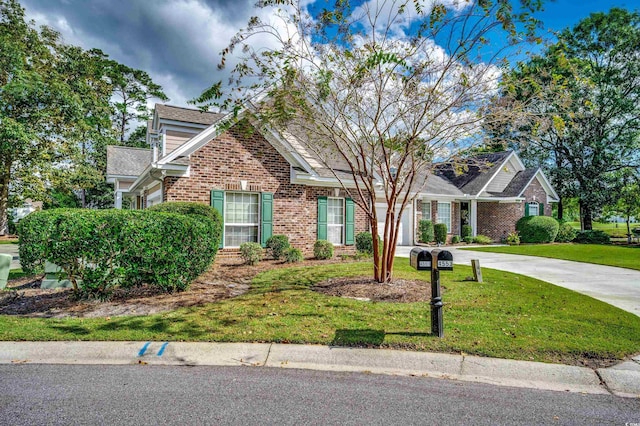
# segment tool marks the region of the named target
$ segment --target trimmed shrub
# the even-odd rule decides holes
[[[463,225],[461,231],[461,235],[463,239],[466,237],[471,237],[472,235],[472,229],[471,225]]]
[[[446,243],[447,237],[447,228],[446,224],[440,223],[438,223],[434,225],[434,236],[436,243],[441,244],[442,244]]]
[[[333,257],[333,244],[328,241],[324,240],[317,240],[314,245],[314,254],[315,258],[322,260],[329,259]]]
[[[570,242],[574,240],[578,232],[568,223],[563,223],[559,225],[559,229],[555,239],[556,242]]]
[[[205,204],[193,202],[165,202],[147,208],[146,211],[182,214],[190,216],[203,216],[211,219],[214,223],[214,236],[217,241],[221,243],[223,223],[223,219],[217,209]],[[218,248],[216,246],[216,254]]]
[[[554,241],[558,232],[559,226],[557,220],[549,216],[525,216],[518,220],[516,224],[516,229],[519,233],[520,239],[523,243],[549,243]]]
[[[577,243],[586,244],[610,244],[610,236],[603,231],[599,230],[586,230],[584,231],[578,231],[573,241]]]
[[[287,263],[295,263],[300,262],[304,259],[301,250],[297,248],[291,247],[287,248],[284,253],[284,258]]]
[[[473,236],[472,242],[476,244],[481,244],[483,245],[490,244],[493,242],[491,238],[487,236],[483,235],[478,235],[474,237]]]
[[[44,266],[46,258],[46,245],[52,232],[51,231],[54,221],[54,217],[60,212],[65,211],[63,208],[58,210],[52,210],[40,211],[30,214],[21,220],[18,225],[20,263],[23,271],[29,275],[38,275],[44,273]]]
[[[419,241],[423,243],[428,243],[434,241],[434,226],[432,220],[423,219],[419,221]]]
[[[355,240],[356,248],[357,252],[367,254],[373,254],[373,238],[371,232],[361,232],[356,235]]]
[[[467,237],[463,237],[463,241],[468,244],[469,244],[473,243],[474,237],[470,236],[465,236]]]
[[[270,256],[274,259],[278,260],[282,259],[285,255],[286,250],[291,247],[289,241],[288,237],[285,235],[274,235],[267,239],[266,244],[267,251]]]
[[[520,243],[520,237],[517,231],[509,233],[505,239],[505,242],[510,245],[519,245]]]
[[[453,237],[452,235],[452,240],[451,240],[453,244],[456,244],[460,242],[461,241],[461,237],[458,235],[454,235]]]
[[[261,261],[263,257],[263,249],[259,243],[251,242],[245,242],[240,245],[240,254],[245,264],[250,265],[254,265]]]
[[[148,211],[67,209],[58,209],[32,213],[20,225],[20,251],[25,257],[23,266],[30,271],[42,271],[45,259],[61,267],[61,271],[74,285],[75,292],[81,295],[106,298],[116,286],[128,287],[145,282],[168,291],[183,290],[199,275],[206,270],[215,256],[219,242],[216,235],[216,225],[211,219],[206,218]]]

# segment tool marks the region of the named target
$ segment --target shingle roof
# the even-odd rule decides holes
[[[534,169],[530,168],[523,171],[518,172],[504,190],[500,193],[490,192],[490,194],[495,196],[502,197],[517,197],[525,190],[527,185],[535,175],[539,169]]]
[[[449,181],[465,194],[476,195],[482,190],[512,152],[513,151],[505,151],[503,152],[481,154],[468,159],[460,160],[454,163],[445,163],[436,165],[434,170],[435,174]]]
[[[107,146],[107,175],[122,176],[139,176],[151,162],[151,149],[136,148],[121,146]]]
[[[158,118],[198,124],[211,125],[223,117],[223,114],[219,114],[210,112],[204,112],[197,109],[184,108],[170,105],[156,104],[156,111],[158,115]]]

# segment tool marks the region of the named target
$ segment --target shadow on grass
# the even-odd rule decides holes
[[[411,337],[432,337],[436,338],[435,334],[422,332],[385,332],[384,330],[362,329],[341,329],[336,330],[334,338],[330,344],[333,346],[379,346],[383,344],[386,335],[395,335]]]

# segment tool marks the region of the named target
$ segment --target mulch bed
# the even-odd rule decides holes
[[[431,288],[430,283],[419,280],[414,280],[396,279],[389,283],[379,283],[369,277],[343,277],[332,279],[319,283],[311,289],[327,295],[354,298],[360,300],[383,302],[410,303],[415,302],[426,302],[430,300],[431,296]]]
[[[143,286],[127,290],[117,289],[108,301],[75,299],[72,289],[40,289],[41,277],[32,277],[10,280],[7,286],[11,291],[0,292],[0,314],[30,317],[106,317],[130,315],[146,315],[174,310],[179,308],[199,306],[244,294],[249,290],[251,280],[258,274],[264,271],[279,268],[320,265],[345,262],[339,259],[324,261],[309,259],[294,265],[272,260],[265,260],[254,266],[244,265],[235,260],[217,259],[211,269],[201,276],[184,292],[167,293],[149,286]],[[314,290],[333,296],[362,298],[368,300],[405,303],[430,300],[430,285],[422,281],[398,280],[388,284],[379,284],[367,277],[334,279],[319,284]]]

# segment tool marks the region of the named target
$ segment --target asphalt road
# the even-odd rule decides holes
[[[85,425],[242,424],[338,424],[342,425],[355,424],[519,425],[559,424],[594,425],[620,425],[640,423],[640,400],[606,395],[592,395],[501,387],[482,384],[417,377],[380,376],[371,374],[269,369],[254,367],[175,367],[140,365],[123,366],[59,365],[0,365],[0,425],[65,425],[80,424]]]

